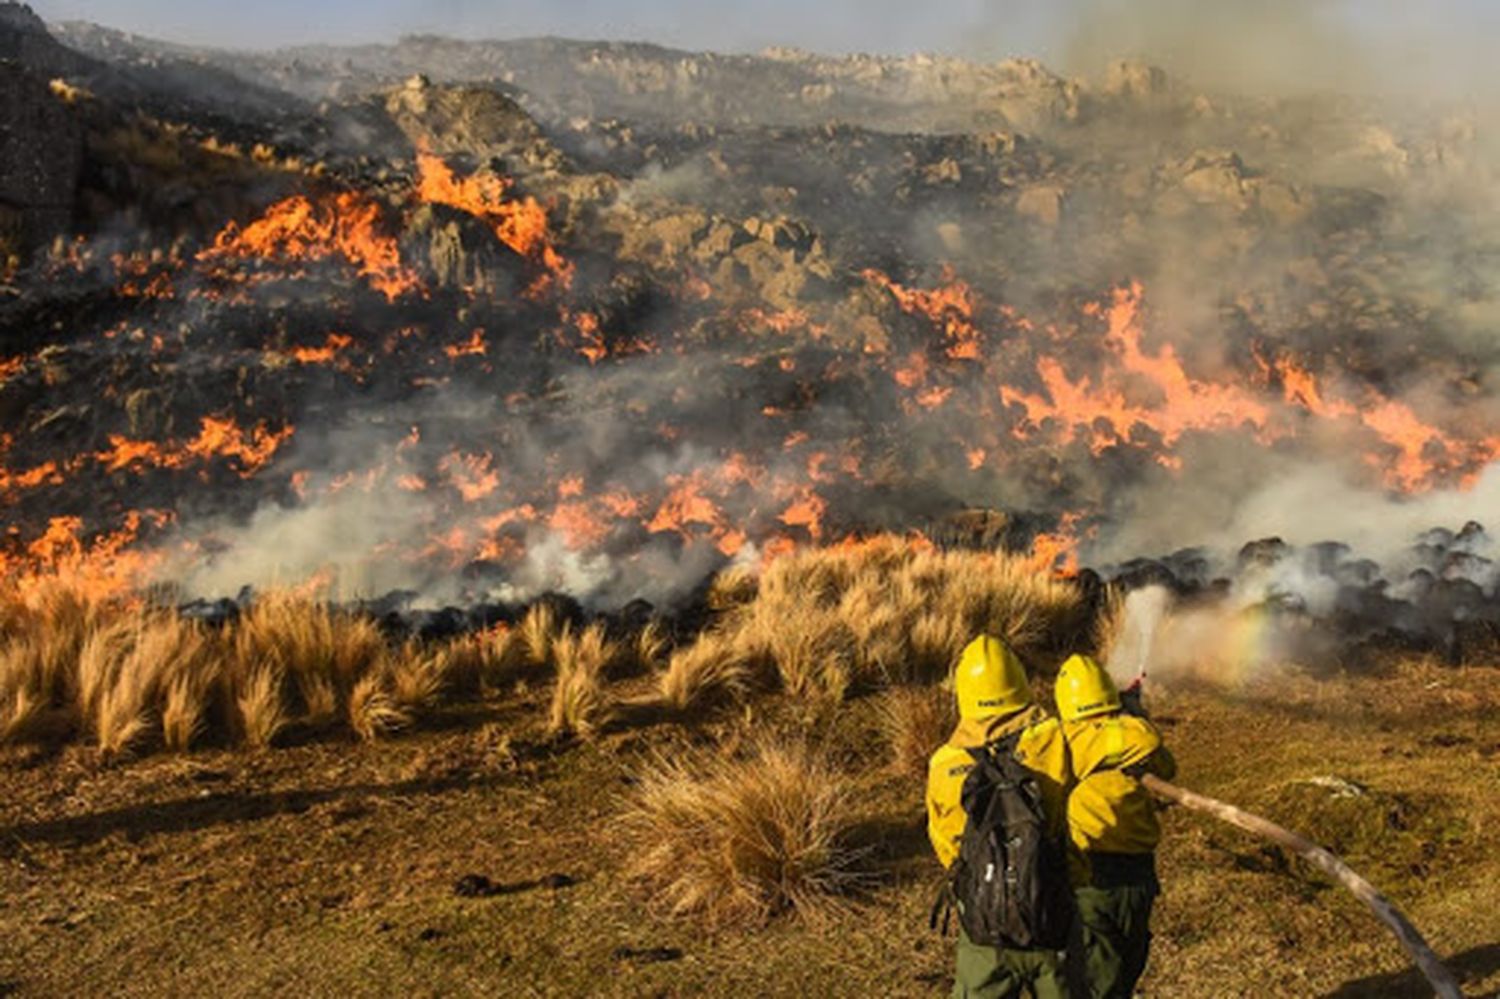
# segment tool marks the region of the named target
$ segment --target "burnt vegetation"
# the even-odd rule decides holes
[[[1478,336],[1490,291],[1477,264],[1487,250],[1471,201],[1489,185],[1484,149],[1462,107],[1423,125],[1375,101],[1206,95],[1144,63],[1117,63],[1098,81],[1065,80],[1034,61],[691,55],[647,46],[541,41],[463,43],[420,37],[372,50],[205,55],[81,24],[50,30],[22,6],[5,7],[4,68],[17,82],[3,177],[8,285],[0,309],[6,568],[12,579],[61,573],[104,597],[151,589],[202,614],[244,588],[296,587],[347,606],[489,608],[493,618],[553,590],[607,612],[639,599],[691,614],[714,572],[877,531],[918,532],[942,545],[1029,552],[1058,569],[1286,615],[1344,635],[1340,649],[1394,640],[1461,660],[1485,645],[1499,618],[1492,541],[1479,524],[1497,452],[1490,357]],[[1292,523],[1262,514],[1322,493],[1327,507]]]
[[[1390,101],[1203,93],[1143,62],[1115,62],[1095,80],[1066,79],[1033,60],[694,54],[639,44],[406,38],[393,45],[254,53],[192,50],[84,24],[45,25],[23,5],[0,3],[0,330],[0,747],[10,794],[0,838],[20,942],[45,958],[0,973],[57,992],[73,954],[47,932],[123,933],[95,920],[116,877],[155,907],[169,890],[202,925],[177,973],[145,960],[178,923],[153,919],[138,935],[146,983],[99,977],[98,988],[279,990],[292,973],[328,992],[377,967],[397,989],[534,989],[528,968],[556,969],[558,991],[725,990],[928,994],[945,982],[948,944],[909,943],[931,897],[918,794],[928,755],[952,730],[954,656],[979,631],[1005,636],[1044,686],[1053,663],[1085,648],[1162,681],[1159,720],[1193,780],[1298,823],[1377,871],[1479,985],[1494,984],[1493,946],[1471,917],[1496,903],[1479,833],[1495,819],[1492,665],[1500,623],[1496,543],[1479,521],[1499,502],[1500,426],[1487,201],[1495,182],[1472,109],[1417,115]],[[1348,943],[1354,911],[1324,909],[1324,885],[1277,853],[1169,816],[1157,987],[1182,994],[1409,986],[1378,942]],[[33,912],[65,880],[72,907]],[[1226,917],[1225,883],[1246,901]]]

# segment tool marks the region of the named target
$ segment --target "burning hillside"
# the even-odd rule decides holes
[[[658,49],[410,40],[370,61],[326,52],[195,58],[75,25],[57,42],[23,8],[5,7],[0,67],[23,97],[8,111],[0,206],[8,263],[0,319],[0,500],[8,510],[4,573],[19,584],[58,573],[106,593],[162,588],[182,601],[278,584],[342,600],[399,593],[426,605],[514,602],[561,590],[596,608],[681,600],[721,567],[886,531],[1023,550],[1061,574],[1083,570],[1327,621],[1360,639],[1387,628],[1448,647],[1500,624],[1492,542],[1479,525],[1499,490],[1500,412],[1485,259],[1492,179],[1471,125],[1460,116],[1406,130],[1395,111],[1343,101],[1314,106],[1192,94],[1150,68],[1122,63],[1098,86],[1059,79],[1038,65],[829,60],[798,54],[702,59],[660,85]]]

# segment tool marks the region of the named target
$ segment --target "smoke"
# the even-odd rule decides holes
[[[1490,6],[1466,0],[1446,0],[1418,7],[1398,0],[1222,0],[1208,4],[1185,0],[1094,0],[1072,10],[1071,31],[1059,50],[1061,64],[1073,72],[1096,75],[1109,60],[1132,56],[1164,66],[1194,87],[1224,93],[1288,96],[1322,93],[1366,94],[1407,99],[1494,97],[1495,89],[1483,39],[1496,23],[1496,13]]]
[[[398,144],[340,151],[341,162],[379,162],[390,229],[404,223],[403,260],[435,281],[432,299],[345,309],[348,261],[337,253],[275,288],[278,329],[303,344],[349,327],[367,366],[332,367],[279,400],[298,433],[270,471],[303,491],[233,501],[234,516],[184,505],[179,540],[198,554],[166,574],[205,597],[323,577],[345,599],[408,589],[424,604],[525,599],[556,588],[601,608],[639,597],[667,603],[758,542],[831,540],[851,531],[922,526],[963,505],[1084,518],[1085,562],[1100,565],[1202,545],[1234,583],[1223,619],[1133,602],[1135,638],[1119,662],[1171,660],[1156,632],[1178,628],[1172,649],[1191,649],[1285,595],[1314,617],[1337,610],[1341,584],[1324,568],[1294,559],[1242,574],[1232,556],[1246,539],[1276,535],[1301,546],[1335,538],[1390,566],[1390,583],[1403,585],[1405,549],[1419,530],[1484,517],[1500,495],[1500,473],[1478,474],[1500,414],[1500,346],[1493,341],[1496,184],[1483,119],[1457,111],[1414,116],[1403,103],[1309,97],[1312,92],[1380,89],[1381,51],[1343,5],[1159,3],[1083,5],[1066,32],[1069,66],[1092,65],[1093,83],[1079,86],[1032,64],[968,65],[942,60],[688,59],[651,49],[427,44],[235,59],[236,70],[280,87],[384,88],[395,70],[496,78],[546,111],[545,132],[575,160],[576,173],[474,148],[567,223],[554,247],[576,265],[576,284],[543,300],[496,290],[525,287],[538,261],[496,247],[490,214],[453,198],[416,209]],[[1108,311],[1113,295],[1135,302],[1135,281],[1144,286],[1139,322],[1123,334]],[[1104,57],[1135,51],[1172,68],[1168,80],[1140,65],[1102,71]],[[489,354],[450,349],[485,325]],[[504,117],[472,122],[474,136],[514,127]],[[455,107],[482,116],[490,105],[448,91]],[[477,295],[452,286],[490,268]],[[243,371],[262,372],[268,359],[247,349]],[[479,16],[479,8],[455,5],[431,16]],[[1297,390],[1284,361],[1317,383]],[[791,25],[762,10],[768,35]],[[176,317],[207,330],[217,315]]]

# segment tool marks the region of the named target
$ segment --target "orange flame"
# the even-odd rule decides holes
[[[943,330],[948,342],[946,353],[951,359],[978,360],[982,355],[983,345],[974,318],[976,298],[968,283],[958,279],[950,266],[944,266],[940,286],[932,290],[906,288],[878,270],[868,268],[861,273],[864,278],[883,287],[892,294],[903,311],[909,314],[922,316]]]
[[[483,328],[477,328],[472,331],[469,339],[460,344],[445,346],[442,351],[453,361],[465,356],[484,356],[487,350]]]
[[[1139,310],[1143,291],[1138,282],[1125,288],[1115,289],[1108,309],[1086,308],[1086,314],[1104,314],[1108,328],[1103,342],[1112,363],[1104,369],[1096,386],[1087,375],[1071,380],[1058,360],[1045,355],[1037,360],[1036,369],[1046,394],[1027,394],[1006,385],[999,390],[1005,405],[1019,404],[1026,412],[1027,424],[1017,429],[1022,438],[1052,420],[1064,444],[1084,430],[1095,453],[1116,445],[1135,442],[1136,429],[1154,431],[1169,448],[1187,431],[1231,429],[1248,425],[1260,432],[1267,427],[1268,408],[1237,384],[1221,384],[1192,378],[1185,370],[1173,347],[1165,343],[1155,355],[1142,348]],[[1131,402],[1132,395],[1144,401]]]
[[[3,565],[3,574],[26,602],[50,582],[60,583],[92,599],[105,600],[138,592],[163,555],[159,552],[133,550],[143,526],[160,527],[172,520],[171,514],[160,511],[128,511],[119,530],[99,534],[86,541],[82,518],[75,516],[52,517],[45,532],[26,546],[24,555]]]
[[[173,469],[182,468],[191,460],[207,461],[216,458],[236,460],[241,478],[251,478],[272,459],[281,446],[295,431],[289,425],[278,431],[270,431],[260,422],[246,433],[232,417],[202,417],[199,434],[192,440],[180,445],[131,440],[118,435],[109,435],[110,448],[92,456],[108,471],[117,471],[137,466]]]
[[[417,276],[402,265],[396,241],[381,231],[381,212],[376,203],[354,192],[344,192],[315,202],[305,195],[291,196],[270,206],[261,217],[242,228],[232,221],[218,234],[212,246],[198,254],[198,260],[207,263],[229,260],[255,260],[285,264],[315,261],[341,257],[391,301],[418,288]]]
[[[781,522],[789,526],[800,526],[806,529],[809,536],[815,541],[819,540],[823,534],[821,522],[827,507],[827,501],[816,493],[809,487],[802,487],[798,492],[797,498],[783,511],[779,518]]]
[[[499,484],[499,474],[491,467],[492,457],[489,453],[474,455],[455,453],[446,456],[439,464],[439,469],[448,475],[452,484],[466,503],[473,503],[493,493]]]
[[[513,180],[491,174],[459,178],[442,158],[426,152],[419,152],[416,196],[423,201],[448,206],[465,212],[489,224],[500,241],[517,253],[540,263],[548,273],[527,291],[528,297],[538,297],[552,282],[564,289],[571,286],[575,267],[557,252],[553,243],[546,211],[536,199],[529,196],[519,199],[510,198]]]
[[[1462,440],[1424,422],[1407,404],[1383,396],[1369,388],[1364,406],[1326,397],[1315,375],[1283,356],[1272,365],[1281,381],[1284,398],[1318,417],[1331,420],[1354,419],[1376,435],[1383,444],[1397,452],[1393,463],[1384,455],[1367,454],[1367,463],[1382,469],[1388,487],[1408,494],[1428,490],[1449,474],[1458,471],[1460,487],[1470,485],[1482,467],[1500,456],[1500,438]]]
[[[329,333],[323,347],[294,347],[288,353],[291,358],[301,364],[327,364],[334,360],[337,354],[353,343],[352,337],[343,334]]]
[[[1076,511],[1061,515],[1056,531],[1039,533],[1033,539],[1028,562],[1037,572],[1050,572],[1062,578],[1073,578],[1079,573],[1079,539],[1075,529],[1080,516]]]

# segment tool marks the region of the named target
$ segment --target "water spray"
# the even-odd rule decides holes
[[[1299,834],[1238,807],[1147,774],[1140,777],[1143,785],[1158,797],[1238,827],[1293,852],[1354,894],[1387,926],[1441,999],[1462,999],[1457,982],[1410,920],[1376,889],[1336,855]],[[1145,717],[1143,688],[1157,632],[1170,610],[1170,593],[1163,587],[1150,587],[1131,592],[1124,600],[1122,632],[1108,654],[1109,671],[1118,681],[1127,675],[1133,677],[1120,693],[1125,711]]]

